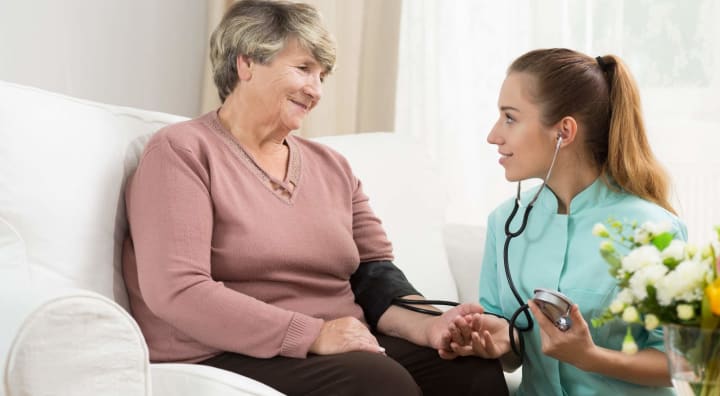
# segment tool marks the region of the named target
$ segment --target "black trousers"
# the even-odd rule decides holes
[[[411,395],[441,395],[446,396],[459,395],[507,395],[508,391],[499,361],[471,357],[460,357],[453,360],[442,360],[434,349],[419,346],[398,338],[382,335],[376,335],[379,342],[386,350],[387,355],[365,352],[352,352],[335,355],[310,355],[305,359],[281,357],[261,359],[233,353],[224,353],[200,363],[238,373],[261,382],[288,395],[398,396]]]

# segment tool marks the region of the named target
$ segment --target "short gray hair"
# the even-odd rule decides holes
[[[318,11],[312,5],[283,1],[261,0],[241,0],[231,6],[225,14],[222,20],[212,34],[210,40],[210,59],[212,64],[213,78],[221,101],[224,102],[226,98],[235,88],[238,82],[236,61],[238,56],[245,56],[256,63],[265,64],[271,62],[275,55],[282,50],[290,39],[296,38],[300,45],[310,51],[326,73],[330,73],[335,66],[336,50],[334,39],[324,26]]]

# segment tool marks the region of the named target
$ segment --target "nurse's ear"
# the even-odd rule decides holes
[[[576,139],[577,135],[577,128],[578,126],[576,120],[570,116],[566,116],[557,123],[556,126],[557,134],[554,138],[561,138],[562,140],[560,147],[565,147],[571,144]]]

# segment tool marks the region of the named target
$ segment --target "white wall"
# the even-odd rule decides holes
[[[0,0],[0,79],[33,86],[78,97],[108,103],[193,116],[199,112],[200,91],[203,63],[206,57],[206,1],[191,0]]]

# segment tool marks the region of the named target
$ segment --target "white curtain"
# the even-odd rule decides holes
[[[720,158],[717,154],[720,146],[720,29],[716,23],[720,18],[720,5],[712,0],[690,0],[682,2],[671,0],[512,0],[500,2],[465,0],[415,0],[404,2],[401,19],[399,69],[397,92],[396,132],[412,135],[423,141],[431,154],[441,165],[450,190],[448,221],[483,225],[490,210],[514,194],[514,186],[505,181],[494,146],[487,145],[485,138],[497,117],[496,100],[507,66],[519,55],[534,48],[569,47],[594,56],[613,53],[623,57],[639,82],[650,139],[656,154],[672,175],[675,189],[673,202],[688,226],[691,240],[702,243],[711,237],[712,225],[720,222],[720,186]]]

